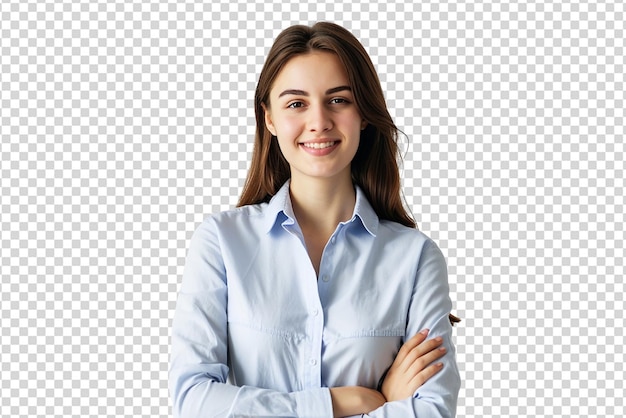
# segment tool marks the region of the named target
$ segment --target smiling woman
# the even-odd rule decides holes
[[[214,416],[219,417],[335,417],[361,415],[376,417],[454,417],[460,382],[451,336],[450,309],[445,258],[435,243],[418,230],[402,204],[398,164],[397,129],[387,111],[379,79],[365,50],[349,31],[330,23],[318,23],[311,27],[294,25],[278,35],[262,70],[255,95],[256,135],[251,167],[237,208],[208,217],[196,230],[190,246],[173,324],[170,387],[176,417]]]

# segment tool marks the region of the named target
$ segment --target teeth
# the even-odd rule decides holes
[[[322,149],[327,148],[332,146],[337,142],[333,141],[330,141],[332,142],[318,143],[303,143],[302,145],[309,148],[320,149]]]

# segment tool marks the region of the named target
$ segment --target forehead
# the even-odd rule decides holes
[[[271,94],[278,94],[277,90],[288,88],[291,89],[297,89],[314,92],[319,89],[324,91],[329,88],[348,84],[348,76],[346,71],[338,56],[333,53],[322,51],[315,51],[308,53],[295,56],[289,60],[278,74],[274,81]]]

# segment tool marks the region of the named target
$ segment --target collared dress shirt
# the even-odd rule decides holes
[[[361,189],[356,187],[356,202],[352,218],[339,224],[324,248],[318,275],[312,265],[290,201],[288,181],[268,203],[245,206],[208,217],[196,230],[191,240],[173,322],[169,383],[175,417],[333,417],[330,387],[359,385],[374,388],[394,359],[403,342],[424,328],[430,329],[429,339],[442,335],[447,352],[442,359],[444,367],[407,399],[388,402],[365,417],[454,417],[460,383],[448,315],[451,311],[445,259],[435,243],[418,230],[378,218]]]

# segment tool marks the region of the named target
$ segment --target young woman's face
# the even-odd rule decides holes
[[[270,92],[269,107],[265,106],[265,122],[271,133],[276,136],[281,150],[291,169],[292,180],[300,176],[323,178],[338,178],[338,176],[350,176],[350,165],[359,145],[360,132],[367,124],[360,115],[356,106],[345,69],[335,54],[318,51],[297,56],[288,61],[276,78]]]

